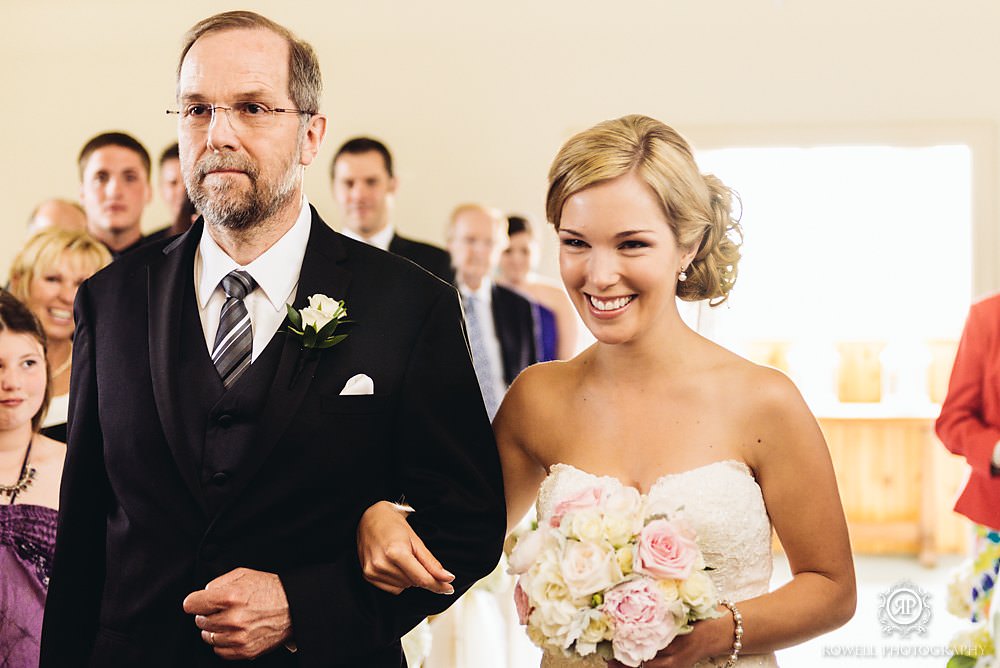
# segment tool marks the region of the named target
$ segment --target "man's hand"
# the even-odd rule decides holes
[[[224,659],[251,659],[268,652],[290,640],[292,629],[287,599],[278,575],[239,567],[209,582],[204,589],[189,594],[182,604],[186,613],[195,615],[195,624],[200,629],[203,641],[213,646],[215,654]]]
[[[454,594],[454,587],[450,584],[454,579],[454,575],[447,571],[426,547],[406,521],[406,513],[402,512],[393,504],[386,502],[378,502],[365,511],[357,529],[358,555],[365,579],[378,588],[393,594],[398,594],[408,587],[421,587],[440,594]]]

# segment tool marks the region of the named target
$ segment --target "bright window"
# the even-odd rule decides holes
[[[757,341],[785,341],[794,346],[834,345],[846,341],[880,341],[900,347],[940,339],[956,339],[964,322],[971,292],[972,164],[970,147],[963,144],[918,147],[860,146],[729,148],[698,152],[701,171],[714,173],[740,194],[743,204],[742,223],[745,236],[739,278],[729,302],[716,309],[699,308],[700,326],[708,335],[744,355]]]

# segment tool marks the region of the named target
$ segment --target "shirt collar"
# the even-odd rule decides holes
[[[200,276],[197,281],[199,306],[204,309],[213,293],[227,274],[236,269],[245,270],[252,276],[276,312],[285,308],[285,304],[293,297],[292,292],[298,281],[311,227],[311,211],[307,198],[303,195],[299,214],[293,226],[268,249],[246,266],[240,266],[220,248],[207,230],[203,231],[199,244],[196,267],[200,259]]]
[[[387,251],[390,243],[395,233],[393,224],[387,224],[387,226],[369,238],[364,237],[347,227],[342,228],[341,233],[351,239],[365,243]]]
[[[492,297],[492,282],[490,278],[486,277],[482,281],[481,285],[477,290],[473,290],[460,281],[456,281],[460,292],[463,298],[473,296],[486,305],[491,305]]]

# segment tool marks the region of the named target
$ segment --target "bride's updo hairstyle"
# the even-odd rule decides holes
[[[587,188],[633,172],[653,190],[680,248],[697,248],[696,256],[686,270],[687,280],[677,282],[677,296],[686,301],[710,300],[710,306],[717,306],[726,300],[736,280],[742,233],[739,222],[731,216],[734,193],[713,175],[701,175],[695,162],[691,148],[681,136],[665,124],[643,115],[631,115],[603,122],[572,137],[563,145],[550,168],[546,210],[548,220],[558,231],[564,204],[573,195]]]

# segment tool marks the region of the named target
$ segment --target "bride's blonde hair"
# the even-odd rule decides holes
[[[677,296],[688,301],[709,300],[713,307],[726,300],[736,280],[742,234],[739,222],[731,213],[735,193],[713,175],[702,175],[697,167],[690,146],[675,130],[654,119],[640,115],[631,115],[603,122],[570,138],[559,151],[550,169],[546,211],[549,222],[559,229],[563,206],[571,196],[587,188],[633,172],[651,188],[661,206],[680,248],[698,250],[687,271],[687,280],[677,282]]]

